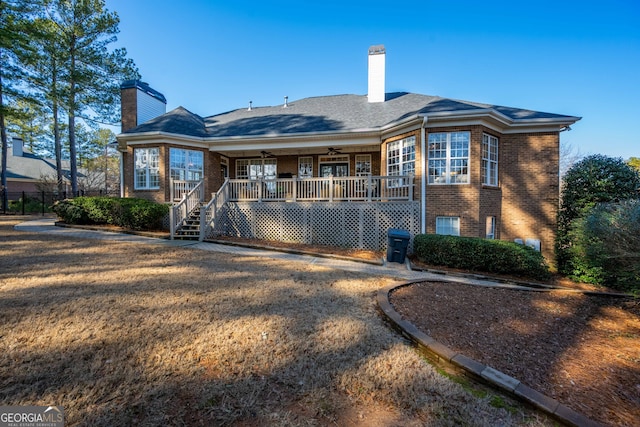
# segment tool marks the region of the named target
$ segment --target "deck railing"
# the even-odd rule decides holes
[[[184,195],[188,194],[203,181],[176,180],[172,179],[170,187],[170,201],[177,202],[182,200]]]
[[[204,199],[204,181],[200,181],[187,193],[183,193],[182,199],[179,202],[172,206],[169,212],[170,216],[170,236],[173,240],[176,231],[180,228],[188,217],[199,205]]]
[[[221,187],[212,197],[211,201],[209,201],[207,205],[202,208],[200,212],[200,231],[199,240],[203,241],[206,237],[216,221],[219,211],[225,204],[228,200],[229,192],[229,179],[227,178]]]
[[[233,179],[228,181],[228,201],[370,201],[413,201],[414,179],[413,174],[404,176],[374,176],[342,177],[290,178],[243,180]]]

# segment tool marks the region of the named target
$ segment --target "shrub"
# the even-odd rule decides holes
[[[66,223],[71,224],[87,224],[91,222],[87,213],[83,208],[75,203],[73,199],[64,199],[66,200],[56,201],[52,207],[53,212]]]
[[[633,199],[615,203],[600,204],[582,218],[574,222],[570,235],[575,244],[571,247],[572,261],[572,276],[577,280],[597,284],[605,284],[613,288],[627,291],[640,290],[640,200]]]
[[[620,158],[613,158],[602,155],[592,155],[585,158],[573,166],[564,177],[561,198],[561,203],[558,215],[558,227],[556,239],[556,259],[559,271],[572,277],[577,278],[581,273],[576,273],[576,268],[580,269],[582,252],[573,248],[576,236],[573,222],[585,217],[593,207],[600,203],[615,202],[623,200],[637,198],[640,185],[640,172],[629,165]]]
[[[169,209],[168,205],[161,204],[141,199],[136,199],[136,202],[128,204],[123,210],[122,220],[121,226],[138,230],[139,229],[157,229],[161,228],[163,219],[167,214]]]
[[[540,279],[548,279],[550,275],[549,270],[541,253],[527,246],[505,241],[466,237],[421,234],[414,237],[414,252],[419,260],[428,264],[492,273],[509,274]]]
[[[65,222],[71,224],[109,224],[137,230],[161,228],[163,218],[167,215],[169,206],[144,199],[126,198],[92,197],[78,197],[58,202],[53,206],[54,212]]]

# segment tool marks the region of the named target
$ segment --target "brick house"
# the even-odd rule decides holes
[[[181,107],[164,114],[164,97],[141,82],[128,82],[122,86],[122,132],[117,138],[122,155],[123,195],[184,205],[174,209],[173,232],[183,227],[194,210],[200,216],[200,239],[216,233],[239,234],[248,237],[344,245],[379,249],[384,246],[387,227],[405,228],[415,233],[437,233],[509,240],[521,239],[541,248],[547,260],[552,261],[559,191],[559,134],[581,118],[411,93],[385,93],[385,51],[383,45],[369,48],[369,94],[312,97],[268,107],[249,106],[204,118]],[[188,191],[202,199],[186,207]],[[205,212],[199,209],[208,202]]]
[[[54,186],[57,179],[56,164],[55,159],[47,159],[34,154],[26,148],[22,139],[18,137],[11,137],[11,149],[7,151],[7,191],[12,194],[11,196],[16,198],[21,197],[18,193],[32,193],[41,192],[46,187],[46,183]],[[68,160],[62,160],[63,185],[70,194],[70,168]],[[84,176],[83,171],[79,171],[80,178]]]

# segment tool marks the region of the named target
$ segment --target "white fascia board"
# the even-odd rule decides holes
[[[534,119],[512,119],[497,111],[492,109],[484,109],[480,110],[473,110],[427,114],[429,120],[427,128],[450,126],[464,126],[481,125],[498,132],[505,134],[523,133],[532,132],[557,132],[579,120],[579,117],[540,118]]]
[[[129,146],[155,144],[172,144],[198,148],[209,148],[209,144],[206,143],[206,139],[202,138],[178,134],[173,134],[161,132],[144,132],[146,133],[124,134],[120,134],[116,136],[118,143],[119,150],[122,151],[121,146],[121,142]]]

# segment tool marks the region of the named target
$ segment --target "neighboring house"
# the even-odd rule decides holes
[[[141,82],[127,82],[122,89],[123,130],[117,138],[122,155],[123,195],[143,197],[162,202],[174,202],[199,181],[201,194],[219,193],[202,218],[206,223],[201,238],[217,233],[313,243],[327,243],[378,249],[386,244],[384,236],[388,227],[408,228],[411,233],[435,233],[509,240],[521,239],[541,248],[547,259],[552,260],[559,192],[559,134],[581,118],[411,93],[385,93],[385,47],[373,46],[369,51],[369,94],[310,97],[270,107],[247,107],[203,118],[182,107],[141,121],[138,111],[151,101],[161,113],[165,98]],[[176,230],[187,223],[188,212],[198,207],[193,203],[175,221]]]
[[[22,139],[14,137],[12,139],[12,147],[8,150],[7,161],[7,190],[9,193],[26,192],[37,192],[43,190],[44,181],[55,184],[56,180],[56,169],[55,160],[42,158],[32,153],[25,148]],[[63,165],[63,178],[65,187],[69,186],[69,178],[70,174],[68,160]]]

